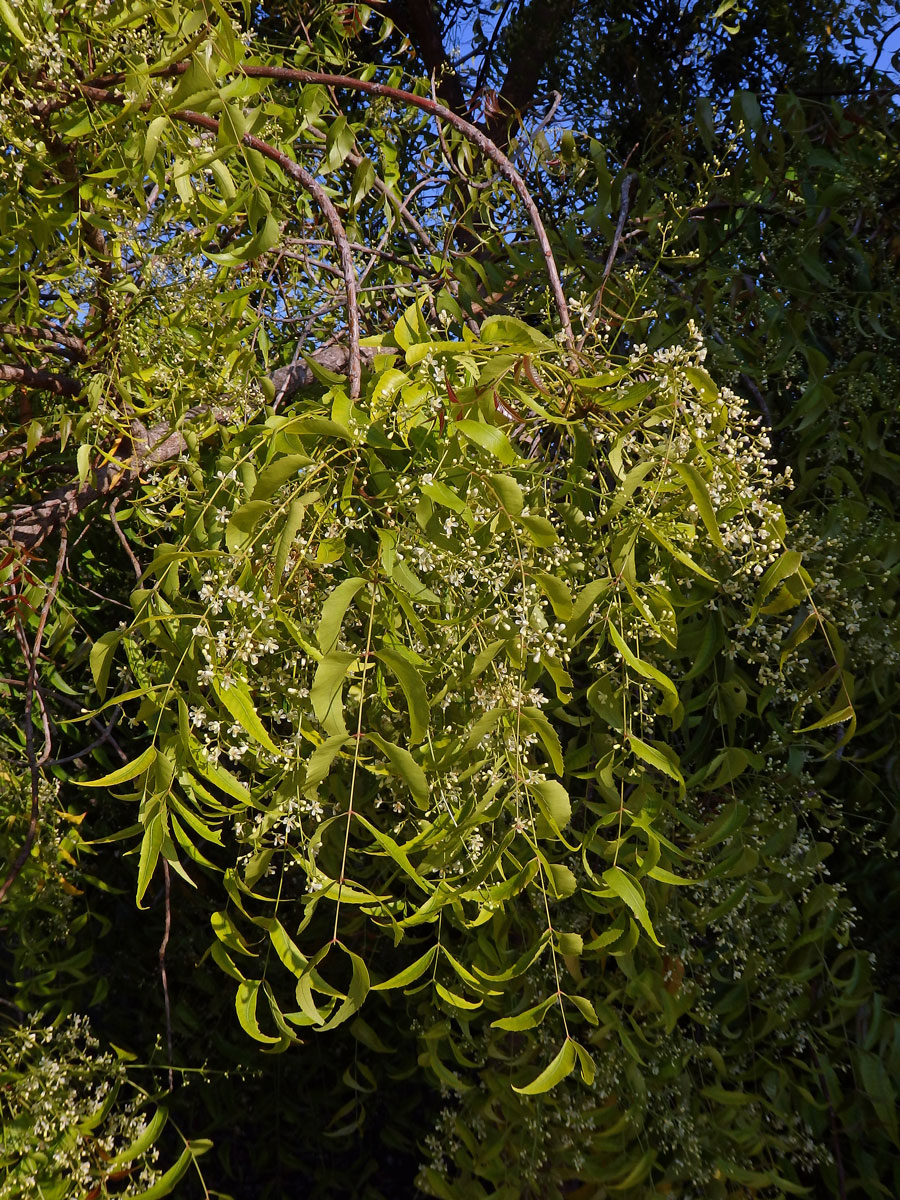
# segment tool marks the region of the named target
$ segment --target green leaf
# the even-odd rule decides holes
[[[514,518],[521,515],[524,504],[524,496],[518,483],[510,476],[503,474],[491,474],[490,479],[491,485],[506,513]]]
[[[562,579],[546,572],[536,571],[533,576],[552,605],[554,612],[561,620],[566,621],[572,618],[574,610],[573,600],[567,583]]]
[[[357,656],[352,653],[332,651],[324,656],[318,665],[310,692],[310,699],[315,715],[327,733],[347,737],[348,733],[343,716],[342,689],[350,668]]]
[[[527,350],[541,349],[546,350],[557,350],[555,343],[538,329],[515,317],[498,315],[489,317],[481,325],[481,340],[487,343],[509,345]]]
[[[514,1091],[523,1095],[536,1095],[546,1093],[556,1086],[571,1073],[576,1061],[575,1043],[568,1037],[566,1042],[550,1064],[529,1084],[522,1087],[512,1086]]]
[[[678,783],[682,792],[685,786],[683,775],[674,761],[659,748],[646,742],[632,734],[628,734],[628,745],[635,755],[649,765],[667,775]]]
[[[802,563],[802,556],[798,551],[786,550],[765,572],[761,578],[749,619],[751,622],[755,620],[766,598],[778,584],[797,573]]]
[[[329,774],[332,764],[342,748],[350,744],[351,740],[345,733],[339,733],[329,737],[320,745],[316,747],[308,762],[303,788],[304,794],[314,794],[318,786]]]
[[[332,171],[337,169],[343,162],[352,149],[354,142],[354,136],[345,116],[341,115],[336,118],[329,127],[325,147],[325,156],[322,171]]]
[[[220,701],[231,715],[257,744],[262,746],[272,754],[278,754],[278,749],[260,720],[250,695],[247,683],[239,677],[232,676],[228,687],[217,678],[212,679],[213,688]]]
[[[323,604],[321,617],[316,632],[318,644],[326,654],[335,649],[339,637],[344,616],[352,600],[366,584],[366,580],[359,576],[343,580],[329,595]]]
[[[280,588],[285,567],[295,538],[302,524],[306,508],[314,501],[319,499],[319,492],[307,492],[300,496],[294,497],[290,503],[284,525],[278,539],[275,556],[274,575],[276,586]]]
[[[24,32],[18,22],[13,9],[7,0],[0,0],[0,19],[16,40],[24,46],[28,46],[28,40]]]
[[[541,1024],[548,1011],[559,1003],[556,995],[551,995],[540,1003],[514,1016],[499,1019],[491,1022],[491,1027],[501,1029],[505,1031],[519,1032],[534,1028]]]
[[[109,676],[116,649],[124,635],[122,631],[114,630],[103,634],[94,642],[90,652],[90,668],[101,703],[105,698]]]
[[[494,425],[483,424],[470,419],[462,419],[453,423],[452,428],[506,465],[512,465],[518,461],[518,457],[505,434]]]
[[[146,173],[155,159],[160,138],[169,123],[170,118],[166,116],[159,116],[152,120],[147,128],[144,145],[143,156],[143,168]]]
[[[845,695],[843,691],[841,699],[828,713],[816,721],[802,728],[796,732],[804,733],[854,720],[856,714],[853,705],[845,702]]]
[[[252,494],[251,501],[259,501],[267,499],[282,486],[296,477],[301,470],[310,465],[312,460],[304,454],[293,454],[280,457],[260,471]]]
[[[140,850],[138,874],[136,888],[136,903],[139,908],[154,873],[165,836],[165,826],[164,819],[161,813],[156,813],[146,824]]]
[[[226,544],[230,553],[235,554],[251,544],[257,527],[272,510],[272,503],[262,500],[251,500],[241,505],[231,516],[226,527]]]
[[[636,671],[644,677],[651,680],[659,686],[666,696],[666,700],[661,707],[660,711],[664,713],[670,713],[679,705],[679,696],[674,684],[666,675],[633,653],[621,636],[611,620],[608,626],[609,635],[613,644],[622,656],[629,667]]]
[[[687,485],[698,512],[709,534],[710,538],[718,548],[724,549],[717,518],[713,508],[706,482],[694,466],[685,462],[673,461],[670,465],[680,475]]]
[[[417,670],[410,661],[395,649],[383,648],[376,653],[376,657],[388,667],[398,680],[407,700],[410,723],[410,736],[413,743],[421,742],[427,733],[430,717],[430,711],[425,686]]]
[[[155,747],[150,746],[131,762],[104,776],[99,779],[79,782],[79,787],[111,787],[130,780],[136,777],[149,769],[155,761],[157,753]]]
[[[718,389],[714,381],[704,369],[699,367],[688,366],[683,368],[684,374],[707,403],[711,403],[718,398]]]
[[[558,834],[566,827],[571,819],[571,802],[567,790],[556,780],[543,780],[529,785],[529,789],[535,796],[541,812],[553,830]]]
[[[520,722],[523,728],[537,733],[546,750],[552,766],[557,775],[563,776],[564,770],[562,749],[558,734],[541,710],[533,706],[526,706],[521,709]]]
[[[433,945],[429,950],[403,970],[380,983],[372,985],[372,991],[389,990],[405,987],[419,979],[432,964],[438,951],[438,945]]]
[[[351,968],[351,982],[345,999],[336,1012],[318,1028],[321,1032],[332,1029],[341,1024],[357,1012],[364,1002],[370,988],[369,974],[364,960],[346,947],[343,943],[337,942],[338,947],[350,958]]]
[[[142,1133],[124,1150],[104,1163],[104,1167],[108,1174],[115,1172],[142,1155],[153,1146],[166,1123],[168,1115],[166,1107],[158,1106]]]
[[[210,1147],[208,1143],[196,1151],[193,1146],[186,1146],[174,1165],[170,1168],[152,1185],[144,1191],[132,1194],[135,1200],[159,1200],[171,1194],[174,1189],[184,1176],[198,1153],[202,1153]]]
[[[455,1008],[466,1011],[471,1011],[479,1009],[483,1004],[483,1000],[474,1001],[470,1001],[459,995],[452,992],[439,982],[435,981],[435,990],[439,997]]]
[[[259,1027],[256,1013],[259,993],[263,981],[246,979],[238,985],[235,1001],[235,1009],[240,1023],[245,1032],[256,1041],[266,1044],[276,1044],[282,1042],[282,1037],[265,1034]]]
[[[563,863],[552,863],[547,866],[548,877],[553,894],[558,899],[564,899],[574,894],[577,889],[577,880],[571,869]]]
[[[407,749],[393,744],[376,733],[368,733],[369,739],[378,746],[388,759],[395,773],[401,777],[407,785],[414,799],[422,806],[427,804],[429,796],[429,789],[426,777],[422,768],[415,760]]]
[[[555,544],[559,538],[552,524],[547,518],[540,515],[525,515],[518,518],[518,524],[528,532],[530,541],[539,548],[545,548]]]
[[[643,890],[638,882],[620,867],[616,866],[610,868],[603,873],[603,880],[616,895],[625,902],[643,928],[657,946],[661,946],[651,923]]]

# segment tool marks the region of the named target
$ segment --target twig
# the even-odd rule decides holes
[[[159,950],[159,966],[164,998],[164,1003],[168,1060],[169,1064],[168,1071],[169,1092],[173,1090],[174,1085],[173,1068],[173,1045],[171,1015],[170,998],[168,986],[166,962],[166,953],[171,929],[170,876],[169,863],[163,858],[164,890],[164,903],[165,919],[163,936]]]
[[[566,344],[573,354],[577,351],[569,312],[557,266],[539,210],[526,184],[507,155],[480,129],[456,113],[433,100],[379,82],[362,80],[350,76],[284,67],[242,66],[236,69],[245,76],[305,84],[318,84],[362,92],[371,95],[385,97],[421,110],[438,120],[445,121],[471,140],[485,156],[495,163],[501,175],[508,180],[525,208],[544,258],[556,309],[559,315]],[[123,82],[124,76],[116,73],[94,80],[92,84],[76,84],[77,90],[87,98],[121,104],[126,98],[97,85]],[[302,171],[293,161],[248,134],[242,138],[243,143],[265,154],[291,173],[286,163]],[[155,77],[169,77],[186,73],[188,63],[178,63],[154,73]],[[194,123],[217,132],[219,123],[212,119],[193,113]],[[173,119],[186,120],[185,112],[170,113]],[[140,108],[148,112],[152,105],[144,103]]]
[[[33,709],[36,687],[37,668],[43,635],[50,609],[58,588],[66,556],[68,541],[65,528],[61,537],[55,572],[43,603],[33,644],[29,651],[25,634],[20,619],[16,620],[16,632],[28,664],[26,684],[24,715],[24,730],[31,785],[31,808],[29,826],[25,841],[0,889],[0,904],[4,900],[28,859],[36,836],[39,808],[41,769],[50,758],[52,746],[48,717],[39,693],[38,700],[41,711],[44,736],[44,746],[40,759],[35,755]]]
[[[240,138],[242,143],[276,164],[307,191],[323,213],[338,247],[346,290],[350,357],[349,366],[350,397],[359,398],[361,387],[361,376],[359,311],[356,293],[356,280],[350,243],[341,218],[326,191],[314,176],[292,158],[251,134],[247,133]],[[218,135],[220,123],[217,119],[192,110],[182,109],[169,114],[172,119]],[[123,105],[127,97],[103,88],[78,83],[77,90],[86,98],[96,102]],[[151,104],[141,104],[141,110],[150,110]]]
[[[593,304],[578,349],[583,347],[595,318],[601,310],[606,285],[622,240],[625,224],[633,197],[634,187],[638,177],[633,173],[627,173],[622,181],[620,196],[620,209],[615,232],[603,271],[600,288]]]
[[[108,510],[110,519],[117,537],[122,545],[131,563],[136,575],[137,579],[140,580],[143,573],[143,569],[130,546],[127,539],[116,518],[115,511],[121,497],[119,494],[113,500]]]

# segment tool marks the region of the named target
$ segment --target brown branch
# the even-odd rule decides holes
[[[35,326],[0,323],[0,335],[8,335],[16,338],[42,342],[47,347],[74,360],[84,360],[87,356],[86,344],[82,338],[54,328],[50,326]]]
[[[52,746],[48,717],[39,695],[44,735],[44,748],[39,758],[35,754],[33,708],[36,691],[37,670],[44,630],[60,581],[67,550],[67,535],[63,530],[54,575],[45,597],[32,646],[29,650],[21,620],[16,620],[16,634],[25,655],[28,667],[26,683],[24,717],[24,729],[31,790],[31,807],[29,825],[25,841],[0,888],[0,904],[3,901],[28,860],[36,835],[39,812],[41,769],[51,756]]]
[[[481,130],[458,114],[430,99],[374,81],[365,81],[349,76],[283,67],[242,66],[236,69],[247,77],[272,79],[305,84],[318,84],[362,92],[366,94],[389,98],[418,109],[448,123],[472,141],[483,155],[496,165],[500,173],[512,186],[527,212],[544,259],[553,295],[567,346],[574,352],[575,346],[570,317],[557,266],[539,210],[524,181],[506,154]],[[78,90],[87,97],[122,104],[125,98],[105,89],[85,84],[77,84]],[[158,77],[167,77],[185,73],[188,64],[180,63],[154,73]],[[255,148],[265,144],[245,134],[244,143]],[[122,76],[104,76],[99,82],[121,82]],[[210,128],[218,128],[212,118],[204,118]],[[145,103],[140,107],[148,112],[152,105]],[[169,115],[183,120],[177,111]]]
[[[499,111],[488,120],[487,132],[495,142],[507,145],[513,127],[532,103],[543,72],[564,27],[570,21],[575,0],[532,0],[519,17],[514,39],[515,52],[511,56],[507,71],[498,95]]]
[[[0,383],[12,383],[29,388],[48,391],[54,394],[75,397],[82,393],[82,385],[70,377],[42,370],[35,370],[24,365],[0,364]]]
[[[373,81],[364,81],[352,77],[290,68],[247,66],[239,69],[249,77],[280,79],[291,82],[323,84],[389,98],[420,109],[439,120],[445,121],[471,140],[486,158],[490,159],[497,167],[500,173],[512,186],[527,212],[544,258],[554,300],[568,347],[574,352],[575,347],[568,308],[555,260],[541,216],[528,188],[507,155],[484,133],[473,124],[449,109],[428,98]]]
[[[437,90],[449,109],[462,116],[468,110],[460,79],[448,57],[444,46],[437,13],[432,0],[395,0],[387,6],[388,14],[416,45],[428,75],[435,77]]]
[[[116,509],[121,497],[118,494],[113,500],[109,507],[108,514],[117,537],[124,549],[131,563],[137,579],[140,580],[143,574],[143,570],[116,518]]]
[[[350,346],[349,375],[350,394],[353,399],[360,397],[361,371],[359,345],[360,331],[355,271],[348,236],[336,208],[322,185],[300,164],[274,147],[251,134],[242,135],[241,142],[276,164],[310,194],[323,213],[339,250],[346,291]],[[169,114],[173,120],[217,134],[219,130],[219,120],[193,110],[181,109]],[[126,98],[107,89],[78,84],[77,89],[86,99],[120,105],[126,103]],[[140,107],[149,111],[149,103]]]
[[[188,446],[182,429],[173,429],[169,422],[162,422],[147,430],[138,420],[132,423],[132,450],[125,470],[108,462],[94,472],[93,480],[61,486],[32,504],[17,505],[0,515],[0,542],[32,551],[98,499],[126,489],[146,470],[178,457]],[[287,400],[315,382],[315,375],[305,361],[274,370],[270,377],[277,393]],[[336,374],[346,372],[350,353],[345,345],[331,344],[316,349],[308,358]],[[184,421],[205,417],[219,424],[225,424],[233,416],[233,409],[227,407],[199,406],[184,414]],[[361,348],[359,357],[368,364],[375,358],[373,349]]]

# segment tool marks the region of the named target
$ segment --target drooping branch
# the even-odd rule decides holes
[[[554,300],[567,346],[574,352],[575,346],[570,317],[558,269],[540,213],[526,184],[508,157],[482,130],[461,116],[433,100],[374,81],[366,81],[347,76],[281,67],[246,66],[239,69],[249,77],[280,79],[289,82],[322,84],[388,98],[421,110],[439,120],[445,121],[471,141],[511,185],[525,208],[544,258]]]
[[[241,137],[241,143],[276,164],[305,189],[322,211],[339,251],[346,292],[349,344],[349,377],[350,393],[353,398],[359,398],[361,384],[361,372],[359,342],[360,337],[359,314],[355,273],[349,239],[338,212],[324,188],[310,173],[292,158],[254,135],[247,133]],[[170,113],[171,119],[218,134],[220,121],[205,114],[185,109]],[[79,83],[77,90],[87,99],[102,103],[125,105],[127,98],[107,89]],[[140,107],[146,111],[152,106],[145,104]]]
[[[168,421],[147,429],[139,421],[133,421],[131,433],[132,445],[126,468],[105,462],[93,472],[91,478],[82,483],[74,482],[56,489],[31,504],[16,505],[0,515],[0,543],[32,551],[97,500],[116,494],[132,485],[143,472],[178,457],[188,446],[182,429],[173,429]],[[275,370],[270,377],[277,395],[286,400],[315,382],[314,372],[302,361]],[[316,349],[309,358],[326,369],[339,373],[348,370],[349,348],[339,344],[330,344]],[[205,405],[188,411],[185,415],[186,421],[202,417],[219,424],[227,423],[233,417],[233,408]],[[365,347],[359,352],[362,361],[371,361],[375,351]]]
[[[31,800],[29,824],[25,840],[0,889],[0,903],[4,900],[28,859],[36,836],[39,813],[41,770],[51,756],[52,746],[49,722],[37,689],[37,672],[43,636],[50,610],[60,582],[67,551],[67,537],[64,529],[60,542],[55,572],[42,606],[33,643],[29,648],[21,621],[16,620],[16,635],[25,655],[28,666],[25,697],[24,726],[27,759],[29,767]],[[44,744],[41,756],[36,755],[33,711],[36,694],[41,708],[44,736]]]
[[[444,121],[470,140],[512,186],[527,213],[544,258],[554,302],[558,313],[566,345],[574,353],[575,345],[570,316],[555,258],[538,208],[526,184],[507,155],[477,126],[434,100],[378,82],[358,79],[350,76],[293,68],[246,65],[237,68],[238,72],[252,78],[264,78],[304,84],[319,84],[391,99],[401,104],[417,108],[438,120]],[[88,98],[124,104],[124,97],[94,84],[98,83],[121,82],[121,76],[105,76],[91,84],[77,84],[77,90]],[[160,70],[155,76],[162,77],[183,74],[188,68],[188,63],[178,63]],[[267,148],[273,161],[293,162],[272,147]],[[248,134],[243,137],[243,143],[257,149],[265,145]],[[218,129],[218,123],[212,118],[203,117],[208,127]],[[182,119],[182,114],[175,112],[169,115],[174,119]],[[151,106],[145,103],[141,108],[148,112]]]

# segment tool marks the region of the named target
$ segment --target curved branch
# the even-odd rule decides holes
[[[366,81],[347,76],[281,67],[246,66],[238,69],[249,77],[278,79],[288,82],[322,84],[388,98],[417,108],[451,125],[475,144],[485,157],[491,160],[513,188],[527,212],[545,261],[555,304],[568,348],[574,352],[575,344],[570,317],[557,266],[540,213],[524,181],[510,160],[493,141],[472,123],[433,100],[374,81]]]
[[[25,653],[28,666],[25,700],[24,729],[31,788],[31,802],[29,826],[25,841],[14,861],[0,889],[0,903],[4,900],[10,889],[27,862],[36,836],[39,812],[41,768],[48,762],[52,752],[49,723],[38,693],[44,729],[44,748],[39,758],[35,752],[33,710],[37,680],[37,670],[43,636],[52,603],[58,589],[67,551],[67,536],[63,530],[59,548],[54,576],[44,599],[33,643],[30,650],[20,621],[16,621],[16,635]]]
[[[321,184],[300,164],[274,147],[251,134],[247,133],[240,138],[242,143],[276,164],[308,192],[322,211],[338,247],[346,290],[348,315],[350,360],[349,365],[350,395],[355,399],[359,397],[361,388],[360,331],[355,271],[348,236],[337,210]],[[183,109],[167,114],[174,120],[218,134],[220,124],[217,119],[192,110]],[[76,88],[86,99],[123,105],[127,98],[106,89],[79,83]],[[141,109],[148,110],[151,105],[143,104]]]
[[[304,84],[318,84],[362,92],[371,95],[388,98],[421,110],[439,120],[445,121],[469,139],[498,169],[500,173],[512,186],[527,212],[545,262],[555,306],[558,312],[567,347],[574,354],[576,348],[570,317],[557,266],[541,216],[526,184],[507,155],[475,125],[433,100],[375,81],[367,81],[348,76],[287,67],[239,66],[237,72],[251,78],[264,78]],[[79,84],[78,89],[83,95],[123,103],[125,98],[92,85]],[[182,74],[188,69],[188,63],[180,63],[150,73],[159,78]],[[110,75],[94,82],[119,83],[125,76]],[[248,146],[256,142],[248,134],[242,139]],[[141,109],[149,110],[151,106],[145,102]]]

